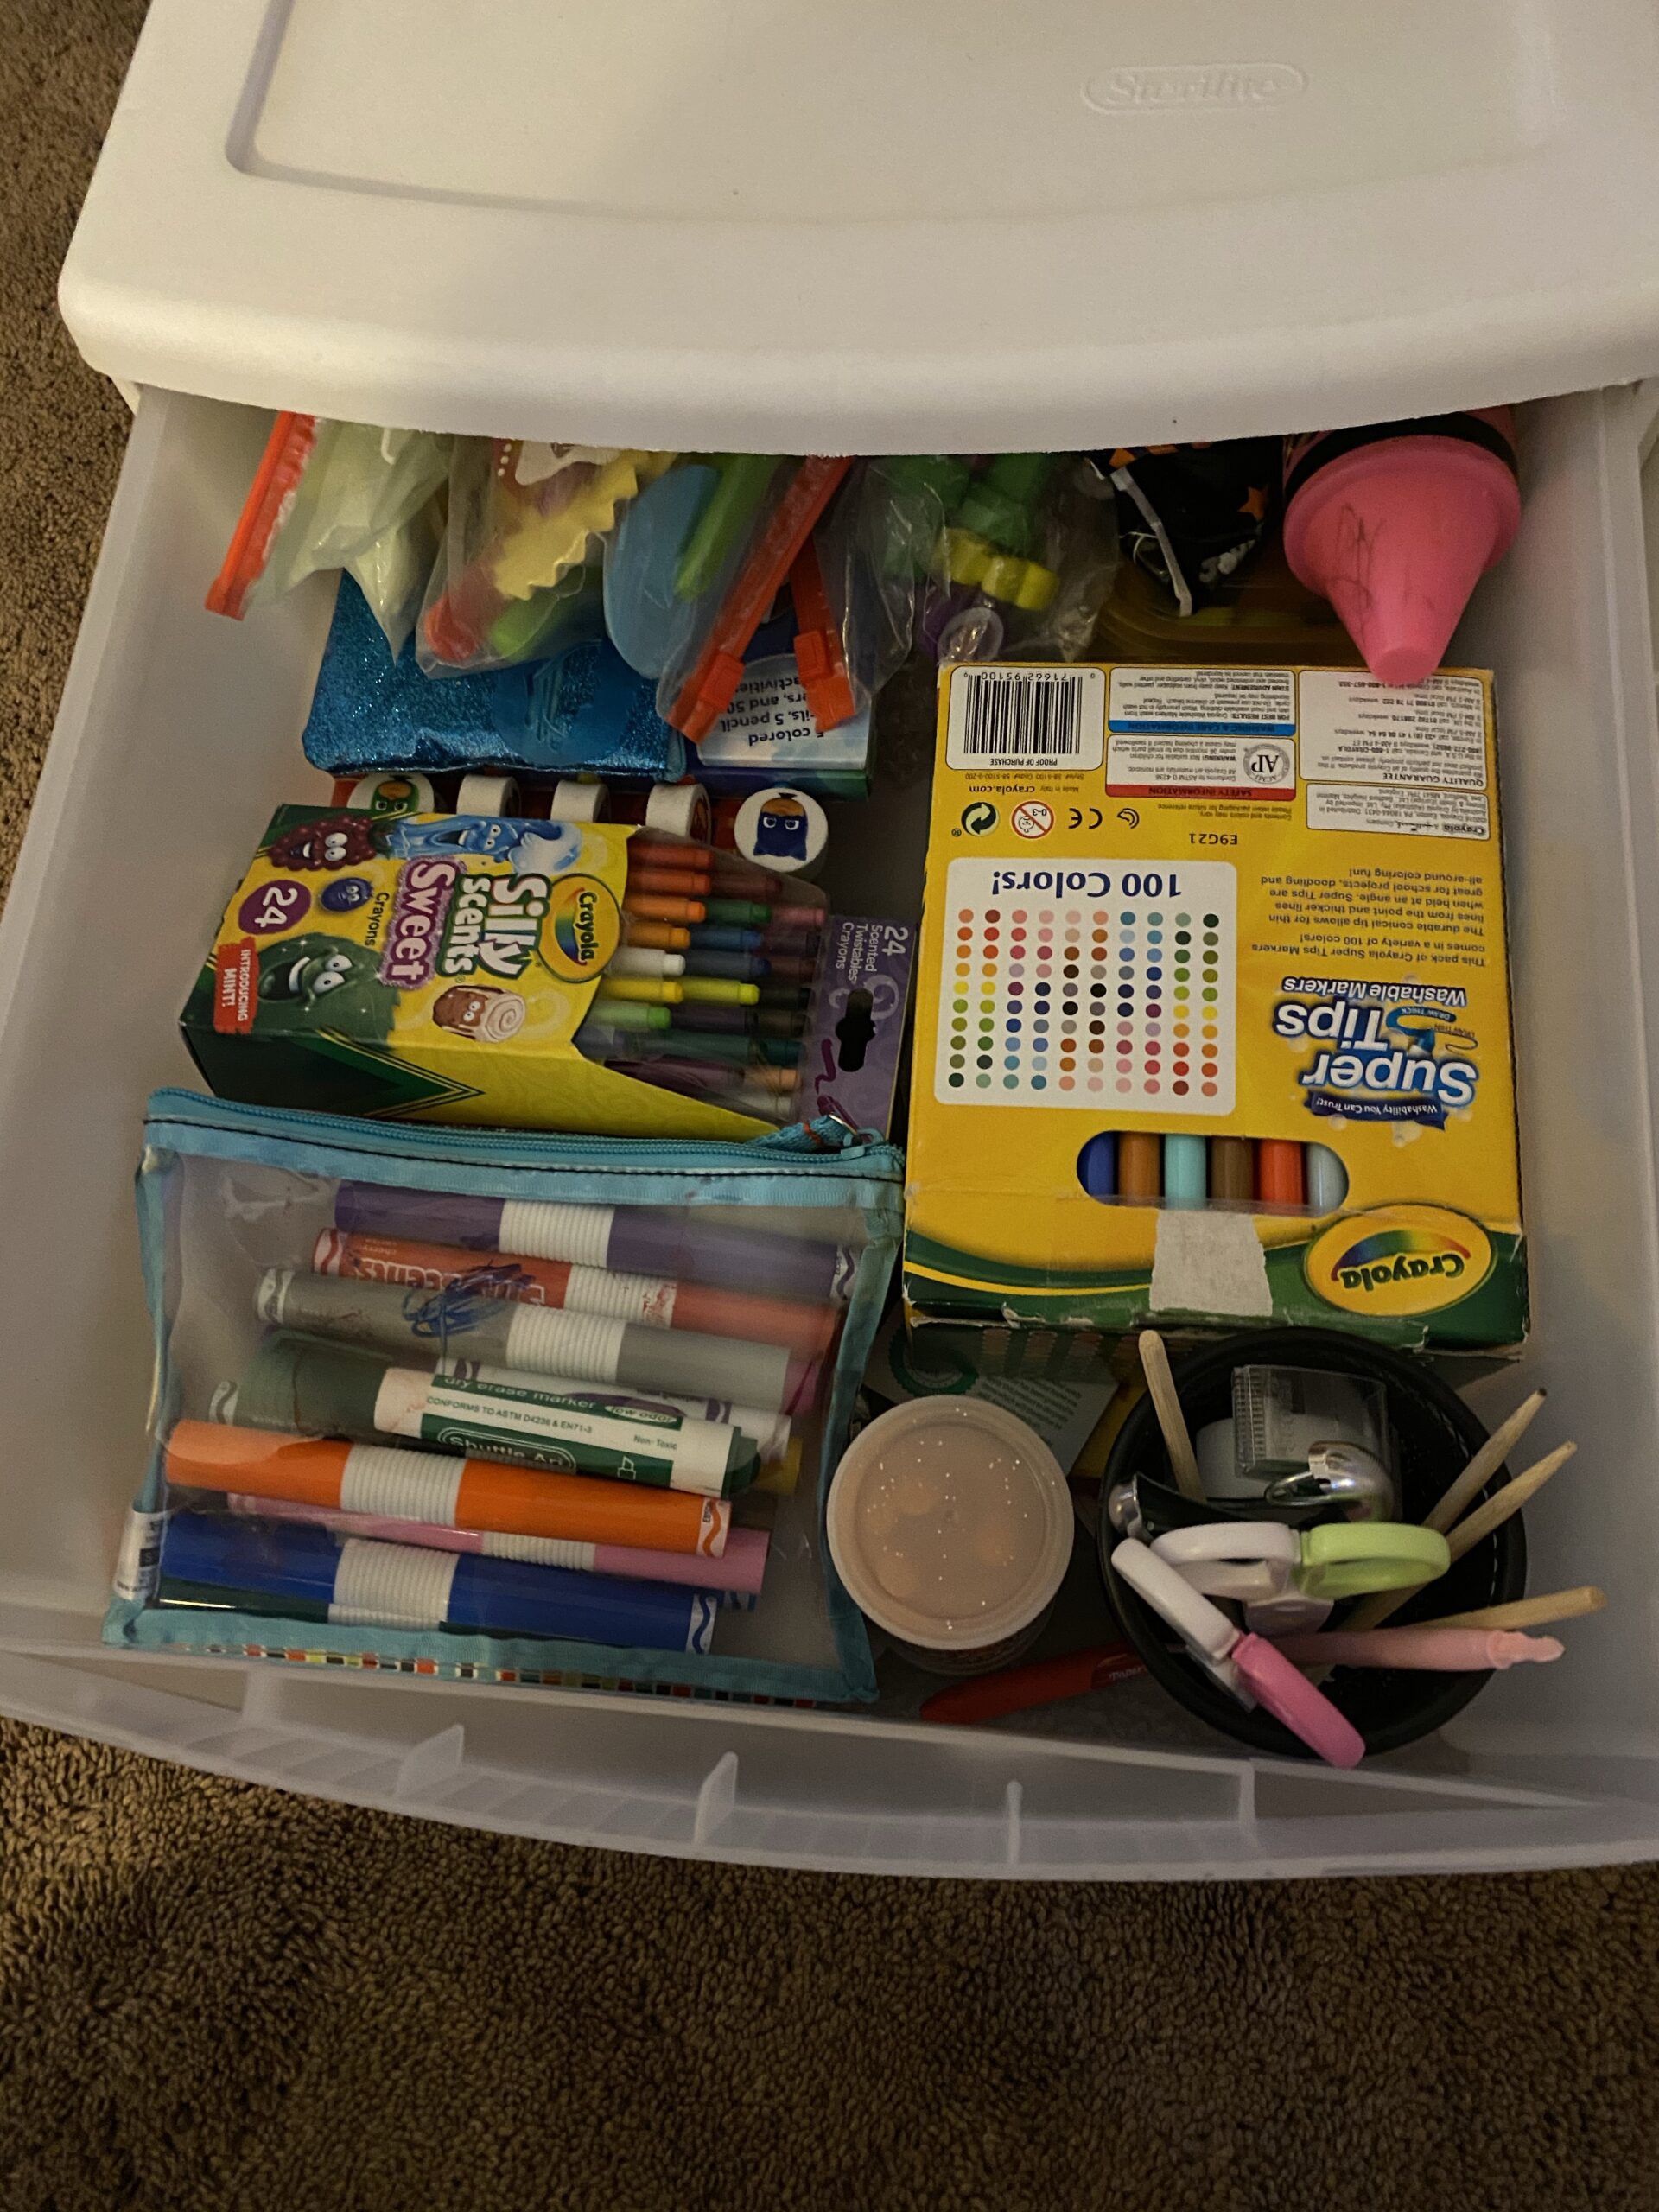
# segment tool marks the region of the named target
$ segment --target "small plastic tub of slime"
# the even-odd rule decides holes
[[[827,1535],[834,1564],[854,1602],[906,1657],[930,1671],[954,1675],[974,1674],[1003,1665],[1032,1643],[1049,1613],[1067,1568],[1073,1541],[1073,1509],[1061,1467],[1039,1436],[1013,1414],[980,1400],[942,1395],[902,1403],[869,1423],[850,1444],[836,1472],[827,1503]]]

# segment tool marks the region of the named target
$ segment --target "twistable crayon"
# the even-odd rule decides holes
[[[653,921],[624,912],[621,942],[627,946],[666,950],[685,950],[692,941],[692,931],[689,927],[660,921]]]
[[[325,1605],[329,1622],[413,1630],[447,1626],[489,1634],[563,1637],[634,1648],[705,1652],[710,1649],[718,1603],[702,1592],[448,1551],[335,1537],[325,1529],[304,1524],[264,1523],[188,1513],[171,1522],[162,1542],[162,1573],[193,1584],[256,1592],[276,1599]]]
[[[607,965],[601,978],[602,995],[609,1001],[626,1001],[665,1007],[678,1005],[687,993],[687,981],[682,977],[645,976],[619,972]]]
[[[723,1598],[751,1599],[761,1591],[770,1540],[765,1529],[732,1528],[720,1559],[669,1551],[444,1526],[396,1517],[333,1509],[305,1501],[230,1493],[224,1503],[232,1515],[308,1522],[336,1535],[463,1552],[580,1572],[614,1574],[626,1580],[667,1581],[713,1591]]]
[[[398,1353],[442,1354],[525,1375],[680,1392],[714,1391],[746,1403],[796,1411],[810,1404],[817,1368],[781,1346],[720,1336],[665,1332],[596,1313],[503,1303],[447,1288],[430,1290],[271,1268],[262,1278],[254,1300],[258,1318],[279,1328],[309,1332]]]
[[[623,912],[631,920],[688,925],[709,918],[708,902],[691,897],[630,893],[624,894]]]
[[[601,1313],[648,1327],[673,1329],[784,1345],[807,1357],[821,1357],[834,1336],[837,1316],[834,1306],[755,1296],[732,1289],[498,1253],[479,1254],[460,1247],[324,1230],[312,1250],[312,1269],[320,1274],[425,1289],[444,1289],[505,1301]]]
[[[694,1209],[582,1205],[534,1199],[512,1199],[347,1182],[340,1184],[335,1198],[334,1221],[340,1229],[410,1236],[604,1268],[621,1273],[645,1273],[812,1300],[845,1297],[850,1288],[856,1255],[831,1235],[823,1238],[701,1220]]]
[[[163,1459],[169,1484],[245,1496],[266,1497],[450,1527],[487,1529],[512,1535],[621,1545],[718,1557],[725,1548],[732,1515],[729,1501],[511,1464],[193,1420],[176,1424],[167,1441]]]
[[[678,978],[687,973],[688,957],[687,954],[625,944],[620,945],[605,965],[604,974],[610,978],[634,977]]]

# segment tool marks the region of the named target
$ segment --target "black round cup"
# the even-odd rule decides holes
[[[1328,1330],[1278,1329],[1241,1333],[1199,1350],[1174,1363],[1174,1381],[1190,1433],[1231,1414],[1233,1370],[1254,1364],[1304,1367],[1370,1379],[1385,1386],[1402,1522],[1421,1522],[1486,1438],[1487,1430],[1456,1393],[1427,1366],[1391,1350]],[[1187,1710],[1225,1734],[1260,1750],[1305,1759],[1316,1755],[1261,1707],[1246,1709],[1192,1658],[1157,1613],[1110,1567],[1110,1553],[1120,1540],[1102,1510],[1099,1554],[1109,1603],[1147,1671]],[[1397,1749],[1440,1728],[1469,1702],[1491,1678],[1486,1671],[1449,1674],[1408,1670],[1337,1668],[1323,1684],[1324,1693],[1364,1738],[1368,1756]],[[1525,1594],[1527,1550],[1518,1512],[1402,1606],[1391,1626],[1511,1601]],[[1149,1394],[1126,1417],[1108,1460],[1103,1497],[1117,1483],[1136,1475],[1173,1489],[1173,1472]],[[1507,1468],[1497,1469],[1482,1496],[1509,1480]],[[1338,1605],[1328,1625],[1339,1629],[1349,1605]]]

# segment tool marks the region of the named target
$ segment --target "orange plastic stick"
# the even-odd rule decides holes
[[[743,674],[743,653],[766,614],[814,526],[851,466],[850,457],[815,457],[803,461],[717,611],[707,641],[668,718],[671,724],[695,742],[705,736],[728,709]]]

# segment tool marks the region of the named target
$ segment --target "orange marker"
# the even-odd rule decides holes
[[[723,1552],[732,1515],[729,1502],[710,1497],[451,1456],[188,1421],[176,1425],[165,1448],[168,1479],[176,1484],[511,1535],[616,1544],[716,1557]]]
[[[1261,1140],[1257,1146],[1257,1198],[1263,1203],[1294,1207],[1303,1206],[1305,1192],[1302,1145],[1298,1142],[1277,1140]]]
[[[1161,1193],[1161,1142],[1156,1135],[1140,1132],[1125,1132],[1119,1135],[1117,1152],[1116,1195],[1121,1198],[1139,1199],[1157,1198]]]

